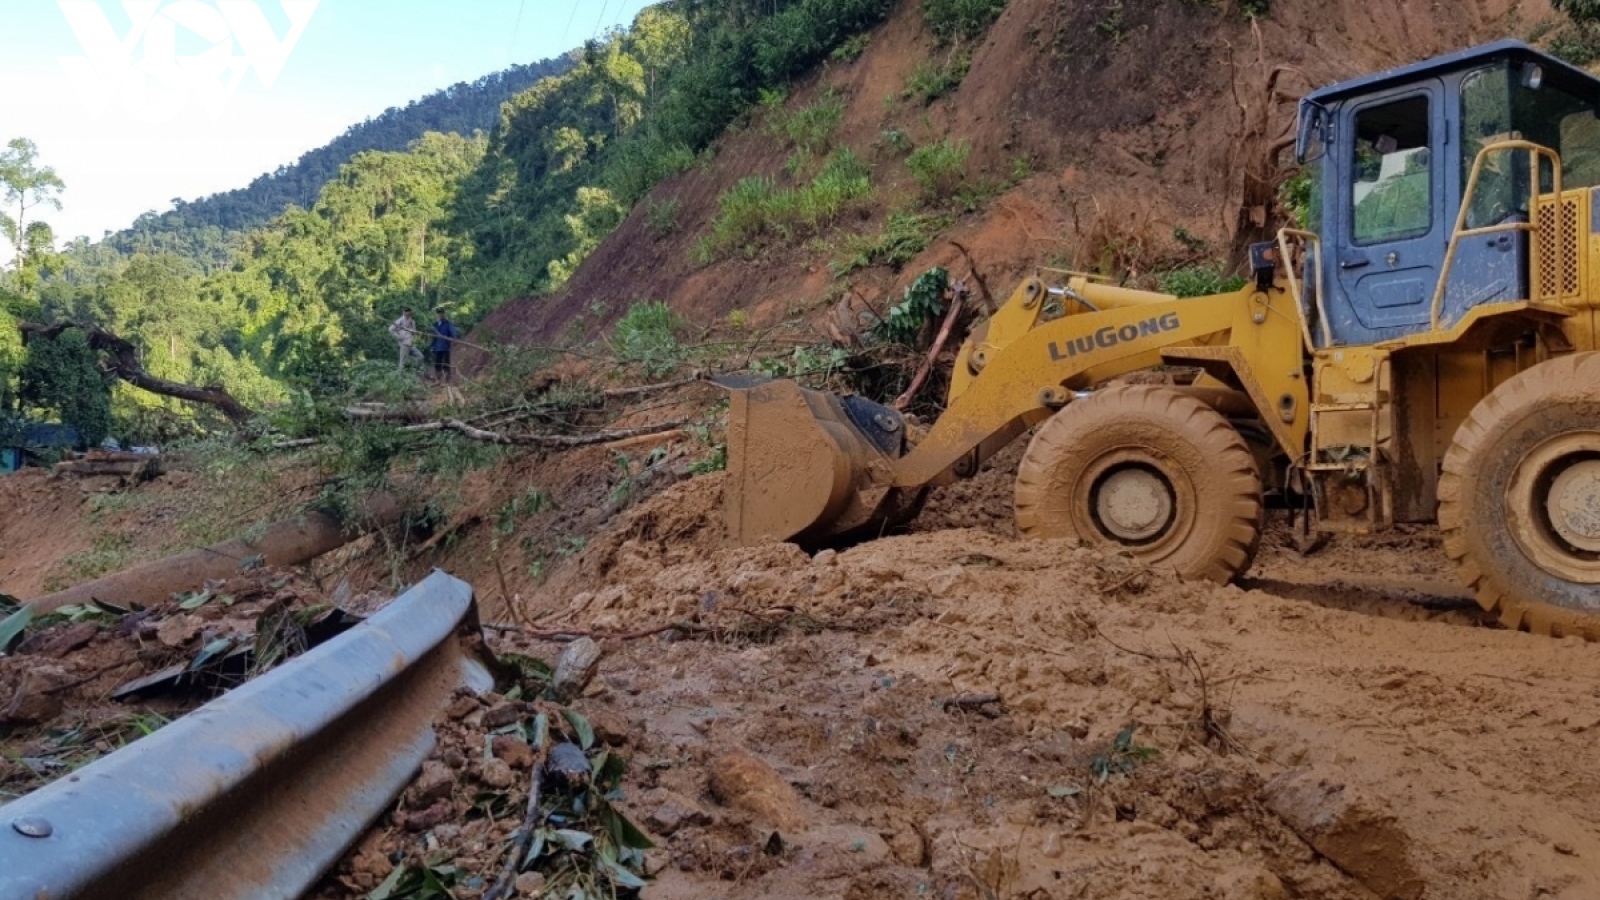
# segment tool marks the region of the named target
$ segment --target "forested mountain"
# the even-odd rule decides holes
[[[668,0],[643,11],[632,26],[589,42],[564,63],[565,72],[539,81],[498,106],[487,135],[463,119],[435,122],[456,132],[413,135],[403,150],[369,149],[339,161],[338,142],[298,169],[276,174],[248,190],[182,206],[103,243],[31,252],[16,271],[0,274],[0,332],[14,331],[7,319],[91,321],[134,342],[151,373],[180,383],[221,385],[258,410],[278,404],[297,391],[342,388],[367,372],[393,371],[393,344],[383,329],[404,306],[446,305],[464,328],[509,299],[557,290],[655,183],[698,162],[721,133],[760,98],[806,72],[841,44],[885,19],[890,6],[878,0]],[[119,385],[116,404],[119,434],[147,440],[195,415],[183,405]],[[34,354],[0,334],[0,403],[12,407],[44,373],[26,369]],[[397,140],[423,117],[406,110],[353,130],[369,140]],[[274,211],[271,206],[312,187],[318,168],[336,163],[308,203]],[[225,228],[269,213],[275,217],[244,232]],[[492,91],[469,89],[474,105]]]
[[[205,253],[207,241],[196,239],[192,233],[214,228],[224,231],[242,230],[264,224],[291,205],[306,207],[314,203],[322,187],[337,177],[340,168],[364,151],[401,151],[428,132],[470,135],[479,130],[489,131],[499,122],[502,104],[545,78],[562,74],[573,66],[569,57],[511,67],[469,83],[459,83],[355,125],[323,147],[308,152],[295,162],[258,177],[247,187],[188,202],[178,199],[174,210],[165,214],[147,213],[128,230],[115,235],[109,240],[123,252],[159,250],[186,254]]]

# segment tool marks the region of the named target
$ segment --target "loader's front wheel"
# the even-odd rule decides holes
[[[1040,427],[1020,464],[1015,493],[1017,524],[1025,535],[1043,538],[1075,538],[1091,544],[1121,547],[1154,566],[1176,570],[1181,576],[1225,583],[1249,568],[1259,542],[1262,488],[1249,447],[1226,419],[1201,401],[1166,387],[1132,385],[1109,388],[1068,406]]]
[[[1600,641],[1600,353],[1576,353],[1541,363],[1510,378],[1481,400],[1458,430],[1445,457],[1439,487],[1439,521],[1447,554],[1482,606],[1509,628],[1559,636],[1572,635]]]

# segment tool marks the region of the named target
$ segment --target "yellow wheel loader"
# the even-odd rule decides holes
[[[725,520],[734,542],[792,541],[810,546],[875,536],[915,515],[929,487],[973,475],[984,459],[1034,429],[1015,482],[1015,512],[1023,534],[1111,545],[1184,576],[1225,582],[1249,568],[1260,537],[1264,488],[1309,498],[1322,532],[1369,533],[1400,523],[1439,521],[1447,553],[1482,604],[1511,629],[1600,638],[1600,279],[1600,80],[1516,41],[1503,41],[1320,89],[1299,103],[1297,154],[1313,180],[1311,225],[1250,248],[1251,281],[1239,292],[1191,299],[1125,289],[1088,275],[1026,280],[965,342],[955,363],[946,411],[925,433],[911,435],[899,413],[861,398],[827,395],[784,381],[731,385]],[[1118,385],[1119,376],[1154,367],[1201,373],[1182,385]]]

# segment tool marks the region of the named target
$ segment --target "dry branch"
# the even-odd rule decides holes
[[[400,432],[410,434],[453,432],[472,440],[503,445],[530,446],[566,449],[603,444],[666,432],[681,428],[687,424],[687,420],[674,420],[631,429],[598,432],[584,435],[522,434],[495,432],[476,427],[459,420],[441,420],[399,428]],[[319,445],[322,441],[315,437],[274,442],[270,449],[296,449]]]

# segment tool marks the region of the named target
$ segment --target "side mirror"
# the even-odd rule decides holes
[[[1323,124],[1325,111],[1322,107],[1310,102],[1302,101],[1299,106],[1295,153],[1297,163],[1304,164],[1312,154],[1313,149],[1312,142],[1322,138],[1324,131]]]

